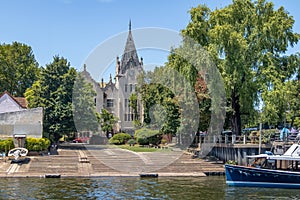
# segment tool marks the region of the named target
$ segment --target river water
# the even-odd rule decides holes
[[[203,199],[207,200],[220,199],[281,199],[300,199],[300,190],[261,188],[252,188],[230,187],[226,186],[224,176],[218,176],[214,177],[184,178],[147,178],[143,179],[139,178],[123,177],[92,178],[88,179],[76,178],[47,179],[41,178],[9,178],[0,180],[0,199],[87,199],[162,199],[177,199],[181,200],[192,199]]]

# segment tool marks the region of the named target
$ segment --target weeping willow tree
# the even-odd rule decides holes
[[[273,3],[262,0],[255,1],[247,0],[234,0],[231,4],[225,7],[211,11],[207,6],[201,5],[190,10],[191,20],[187,26],[181,33],[185,36],[191,37],[207,50],[217,66],[222,76],[225,85],[227,100],[227,116],[229,117],[232,130],[236,135],[241,132],[242,121],[241,120],[243,115],[250,116],[257,114],[257,108],[261,106],[261,118],[266,122],[274,122],[282,120],[284,111],[287,107],[288,101],[287,93],[294,93],[289,85],[299,65],[299,55],[286,55],[288,47],[295,45],[299,39],[299,34],[293,31],[294,19],[282,6],[275,10]],[[177,65],[180,71],[186,71],[190,76],[195,77],[197,72],[189,69],[189,65]]]

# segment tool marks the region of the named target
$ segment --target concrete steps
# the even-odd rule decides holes
[[[64,176],[81,176],[85,177],[110,176],[125,176],[129,174],[138,175],[144,173],[157,173],[163,176],[190,175],[209,173],[224,172],[223,164],[219,164],[212,162],[208,162],[201,159],[192,159],[191,156],[178,151],[155,152],[147,153],[138,153],[116,148],[97,148],[88,150],[82,149],[63,149],[59,151],[59,155],[41,156],[30,157],[31,161],[27,164],[24,164],[20,166],[12,166],[9,162],[5,163],[5,162],[0,163],[0,176],[25,176],[29,174],[32,176],[42,176],[46,174],[60,174]]]

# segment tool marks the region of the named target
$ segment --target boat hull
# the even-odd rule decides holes
[[[230,186],[255,187],[263,187],[286,188],[300,188],[300,172],[290,171],[277,170],[269,169],[265,169],[250,167],[231,165],[226,164],[225,167],[226,183]]]

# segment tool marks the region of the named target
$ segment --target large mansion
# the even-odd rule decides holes
[[[97,112],[101,112],[103,108],[107,110],[115,116],[118,120],[117,124],[115,125],[114,132],[124,131],[123,132],[133,133],[134,128],[133,121],[135,118],[133,110],[130,107],[130,102],[129,100],[132,93],[134,93],[137,85],[137,77],[139,73],[143,71],[143,58],[139,59],[135,46],[131,30],[131,23],[129,23],[129,30],[127,40],[125,46],[124,52],[120,60],[118,56],[116,59],[116,73],[113,79],[112,74],[108,83],[104,83],[103,78],[100,83],[95,81],[87,70],[87,66],[84,64],[84,69],[82,73],[88,82],[92,84],[94,89],[97,94],[95,98],[96,108]],[[138,104],[138,112],[140,116],[142,113],[142,109],[140,104]]]

